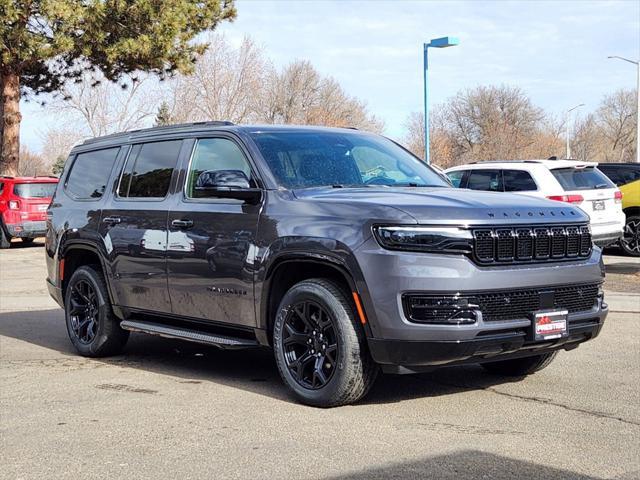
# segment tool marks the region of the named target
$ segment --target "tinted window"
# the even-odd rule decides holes
[[[66,181],[66,189],[74,196],[81,199],[100,198],[104,192],[114,163],[120,147],[115,148],[105,149],[96,151],[78,154],[74,162],[70,173]]]
[[[600,164],[597,168],[601,171],[618,186],[626,185],[627,184],[640,179],[640,166],[624,166]]]
[[[46,182],[48,183],[36,183],[14,184],[14,194],[23,198],[49,198],[53,196],[56,188],[56,183]]]
[[[158,142],[137,145],[132,148],[127,164],[126,170],[122,177],[118,192],[120,197],[151,198],[163,198],[167,195],[173,171],[176,165],[181,144],[181,139],[172,141]]]
[[[447,175],[451,182],[454,187],[459,188],[461,187],[461,182],[466,171],[462,170],[458,170],[460,171],[455,171],[447,173]]]
[[[346,186],[380,185],[393,186],[449,186],[438,174],[415,157],[391,141],[382,137],[356,133],[338,133],[322,131],[288,132],[260,132],[251,134],[254,140],[279,184],[287,188],[300,188],[337,185]]]
[[[504,191],[508,192],[523,191],[533,191],[537,190],[537,185],[529,173],[521,170],[503,170],[503,179]]]
[[[594,189],[599,188],[613,188],[615,185],[601,172],[593,167],[581,168],[575,168],[571,167],[567,168],[552,169],[551,172],[556,179],[565,191]]]
[[[0,182],[0,193],[1,195],[4,189],[4,184]]]
[[[237,145],[231,140],[220,138],[204,139],[198,141],[194,150],[187,179],[187,184],[186,195],[190,198],[194,197],[193,193],[193,188],[199,175],[205,171],[230,170],[239,170],[244,172],[247,178],[251,179],[251,168],[243,153]]]
[[[468,176],[466,188],[477,190],[494,191],[502,191],[500,179],[500,170],[470,170]]]

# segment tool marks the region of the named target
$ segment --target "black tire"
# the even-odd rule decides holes
[[[302,403],[318,407],[333,407],[352,403],[357,401],[366,395],[376,379],[379,369],[370,356],[364,332],[354,313],[354,306],[348,295],[334,282],[324,279],[309,279],[294,285],[284,296],[280,304],[274,324],[273,339],[276,362],[282,379],[287,386]],[[324,312],[316,324],[313,318],[314,313],[309,314],[308,322],[301,322],[300,325],[307,325],[304,330],[307,340],[302,341],[298,340],[298,334],[292,334],[292,322],[301,320],[300,310],[310,311],[316,308]],[[306,370],[311,367],[312,379],[297,372],[298,379],[292,372],[292,365],[302,364],[306,365],[299,370]],[[312,337],[317,332],[324,332],[326,344],[322,344],[323,335]],[[322,376],[326,383],[316,377],[319,368],[323,373],[317,376]],[[326,355],[320,356],[320,350],[327,346]],[[320,342],[309,345],[305,343],[313,340]],[[311,333],[309,325],[317,325]],[[314,353],[313,345],[317,345],[318,353]],[[307,361],[316,363],[307,367]],[[303,353],[291,353],[297,349]],[[289,340],[296,336],[296,341]],[[312,358],[317,354],[319,359]]]
[[[625,228],[623,232],[623,237],[620,239],[619,244],[621,248],[626,255],[638,257],[640,254],[640,215],[634,215],[632,216],[627,216],[626,221]]]
[[[113,314],[106,284],[102,275],[97,269],[91,266],[82,266],[73,273],[65,292],[65,316],[67,329],[70,340],[76,349],[81,355],[89,357],[101,357],[115,355],[121,352],[129,337],[129,332],[120,328],[120,320]]]
[[[11,244],[10,238],[6,233],[2,225],[0,223],[0,249],[6,249],[10,248]]]
[[[29,245],[33,244],[33,243],[35,239],[33,238],[32,238],[25,237],[21,238],[22,243]]]
[[[546,354],[509,360],[483,363],[481,365],[488,371],[494,374],[508,376],[526,376],[539,371],[547,367],[553,360],[556,356],[558,352],[552,352]]]

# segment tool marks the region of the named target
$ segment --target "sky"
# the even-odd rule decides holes
[[[395,138],[402,137],[409,112],[423,110],[422,45],[430,39],[445,36],[459,37],[460,45],[450,48],[429,50],[430,105],[440,103],[462,90],[480,85],[505,84],[521,87],[537,105],[558,116],[576,104],[585,103],[580,114],[595,110],[602,96],[621,88],[636,88],[636,66],[623,61],[607,59],[608,55],[617,55],[636,60],[640,59],[640,2],[636,0],[606,1],[480,1],[341,1],[301,0],[295,1],[237,0],[238,17],[233,23],[223,24],[219,29],[231,43],[239,43],[246,34],[253,38],[278,67],[296,59],[307,59],[321,72],[338,80],[347,93],[365,101],[370,112],[383,119],[386,125],[385,134]],[[45,109],[31,102],[23,105],[22,142],[35,151],[41,150],[43,133],[55,120]]]

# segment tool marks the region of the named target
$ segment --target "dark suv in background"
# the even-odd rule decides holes
[[[600,249],[592,245],[587,215],[569,204],[512,195],[454,189],[425,164],[389,139],[355,130],[308,127],[236,126],[223,122],[209,122],[136,131],[89,140],[72,150],[49,211],[46,248],[49,292],[65,310],[67,330],[74,347],[86,357],[120,353],[130,332],[142,332],[230,348],[271,347],[284,382],[301,401],[315,406],[334,406],[354,402],[366,394],[380,370],[390,373],[417,373],[443,365],[481,363],[492,372],[522,376],[544,368],[560,349],[570,350],[599,334],[607,313],[601,288],[604,273]]]

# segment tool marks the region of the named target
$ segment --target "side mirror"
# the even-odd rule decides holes
[[[251,188],[250,182],[245,173],[240,170],[209,170],[201,173],[197,178],[194,189],[194,198],[232,198],[246,201],[248,203],[254,204],[260,202],[262,191],[257,188]]]

